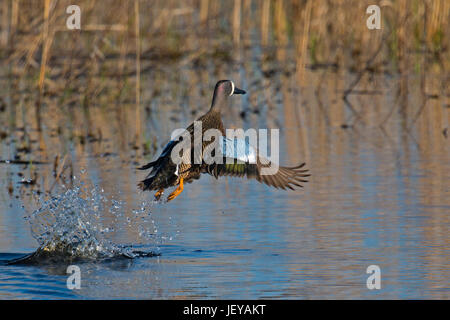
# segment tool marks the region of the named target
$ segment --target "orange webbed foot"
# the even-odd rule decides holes
[[[161,189],[157,191],[154,196],[154,199],[157,201],[160,199],[164,191],[164,189]]]
[[[168,202],[176,198],[183,190],[183,178],[181,178],[178,187],[168,196],[167,201]]]

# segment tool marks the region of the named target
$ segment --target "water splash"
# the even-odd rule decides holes
[[[138,229],[139,243],[158,245],[169,238],[164,235],[158,235],[158,230],[150,212],[154,202],[143,201],[138,209],[131,209],[131,217],[125,214],[127,205],[124,201],[115,199],[111,196],[106,194],[102,188],[89,184],[79,183],[81,184],[72,188],[66,189],[49,199],[39,201],[40,207],[25,218],[30,224],[32,234],[39,244],[38,250],[25,258],[33,261],[41,259],[50,260],[60,257],[64,260],[87,259],[95,260],[119,257],[133,258],[143,256],[159,255],[153,251],[136,250],[132,245],[117,245],[110,239],[110,235],[114,235],[117,228],[125,226]],[[156,247],[156,252],[160,248]]]

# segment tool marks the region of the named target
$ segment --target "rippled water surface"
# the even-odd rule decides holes
[[[281,164],[293,164],[306,161],[312,175],[304,189],[296,192],[275,190],[255,182],[230,178],[215,179],[207,175],[187,186],[181,196],[169,203],[153,203],[151,194],[138,192],[136,184],[145,175],[134,168],[152,159],[168,139],[172,129],[185,126],[208,109],[215,78],[208,79],[186,102],[185,96],[170,92],[170,76],[162,72],[158,86],[168,95],[144,102],[143,125],[144,138],[155,143],[155,150],[143,154],[135,151],[128,141],[134,130],[134,108],[120,110],[96,107],[87,114],[47,106],[49,117],[43,117],[45,133],[42,137],[32,129],[27,132],[31,145],[46,144],[37,152],[17,155],[24,160],[45,160],[46,163],[24,164],[0,163],[0,299],[119,298],[222,298],[241,299],[270,298],[309,299],[450,298],[450,183],[449,141],[445,131],[448,126],[448,97],[438,78],[427,79],[426,89],[415,76],[407,80],[410,90],[405,94],[399,92],[403,79],[381,76],[363,85],[382,93],[350,96],[350,107],[340,97],[353,75],[332,73],[310,73],[310,84],[298,92],[296,80],[282,73],[267,81],[250,72],[235,74],[235,81],[250,94],[235,99],[232,110],[225,117],[227,127],[281,128]],[[127,252],[137,251],[157,254],[157,256],[128,258],[107,255],[81,261],[26,265],[5,265],[6,261],[34,251],[40,245],[57,242],[62,237],[83,253],[90,248],[96,253]],[[9,123],[13,117],[19,130],[0,141],[0,159],[14,159],[14,152],[21,141],[21,129],[32,122],[32,112],[22,110],[23,114],[0,113],[1,123]],[[71,291],[66,286],[66,268],[71,262],[81,268],[81,289]],[[366,267],[377,264],[381,269],[382,290],[368,290]],[[68,168],[55,183],[54,156],[66,149]],[[185,80],[195,71],[182,69],[178,87],[188,86]],[[154,83],[146,78],[142,85],[154,88]],[[44,201],[59,199],[52,206]],[[22,182],[33,178],[32,185]],[[79,136],[87,138],[80,144]]]

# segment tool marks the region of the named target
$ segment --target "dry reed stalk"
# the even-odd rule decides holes
[[[277,59],[280,61],[285,61],[286,57],[286,46],[288,42],[287,33],[287,22],[286,15],[284,7],[284,0],[277,0],[275,4],[275,26],[276,38],[278,43],[277,50]]]
[[[287,21],[286,14],[284,6],[284,1],[282,0],[277,0],[275,3],[275,24],[276,34],[279,45],[284,46],[286,45],[288,41],[287,34]]]
[[[432,0],[431,11],[431,18],[429,24],[429,28],[428,39],[426,40],[430,41],[433,36],[438,29],[439,29],[440,23],[440,17],[442,10],[442,4],[440,0],[434,0],[433,2]]]
[[[11,7],[11,17],[9,35],[9,46],[13,51],[15,43],[13,38],[14,38],[18,24],[19,3],[19,0],[12,0]]]
[[[40,95],[42,97],[43,92],[45,75],[46,69],[46,64],[48,55],[49,47],[49,23],[50,1],[52,0],[45,0],[44,7],[44,26],[42,35],[43,47],[43,51],[41,59],[40,71],[39,78],[39,84],[38,82]]]
[[[268,44],[269,33],[270,15],[270,0],[264,0],[262,5],[261,24],[261,42],[262,46],[267,46]]]
[[[236,0],[234,1],[233,20],[233,41],[236,46],[239,46],[240,42],[241,22],[241,0]]]
[[[406,72],[408,68],[407,61],[407,46],[406,31],[407,25],[406,23],[399,25],[397,34],[398,36],[398,40],[399,52],[398,52],[400,72]],[[400,21],[404,20],[408,14],[408,7],[407,0],[401,0],[400,5],[399,3],[400,8],[400,12],[399,14],[403,13],[402,17],[399,16],[398,19]]]
[[[6,47],[8,46],[9,32],[9,2],[4,0],[3,3],[2,11],[1,28],[2,32],[0,34],[0,46]]]
[[[141,70],[140,51],[140,30],[139,7],[139,0],[135,0],[134,5],[135,21],[136,53],[136,62],[135,60],[136,68],[136,112],[135,117],[136,125],[135,142],[136,146],[140,146],[141,123],[140,116],[140,74]]]
[[[21,0],[12,0],[11,11],[11,30],[15,30],[18,24],[19,5],[20,1]]]
[[[43,153],[44,157],[46,154],[46,145],[42,134],[41,115],[41,105],[43,97],[44,85],[46,66],[49,49],[51,42],[49,38],[49,24],[50,4],[51,0],[45,0],[44,7],[44,27],[42,35],[43,49],[41,60],[39,79],[39,84],[38,82],[39,90],[39,95],[36,104],[35,113],[37,124],[37,129],[39,133],[39,143],[40,149]]]
[[[209,0],[201,0],[200,7],[200,20],[201,24],[205,25],[207,23],[208,17],[209,4]]]
[[[300,42],[299,40],[297,59],[297,67],[296,65],[297,75],[300,86],[303,86],[304,80],[304,73],[306,61],[307,53],[307,47],[309,36],[310,23],[311,19],[312,4],[313,0],[307,0],[304,12],[304,24],[302,37]]]

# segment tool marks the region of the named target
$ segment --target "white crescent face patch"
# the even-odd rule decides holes
[[[234,92],[235,86],[233,82],[233,81],[230,80],[232,88],[230,95],[231,96],[232,96]]]

